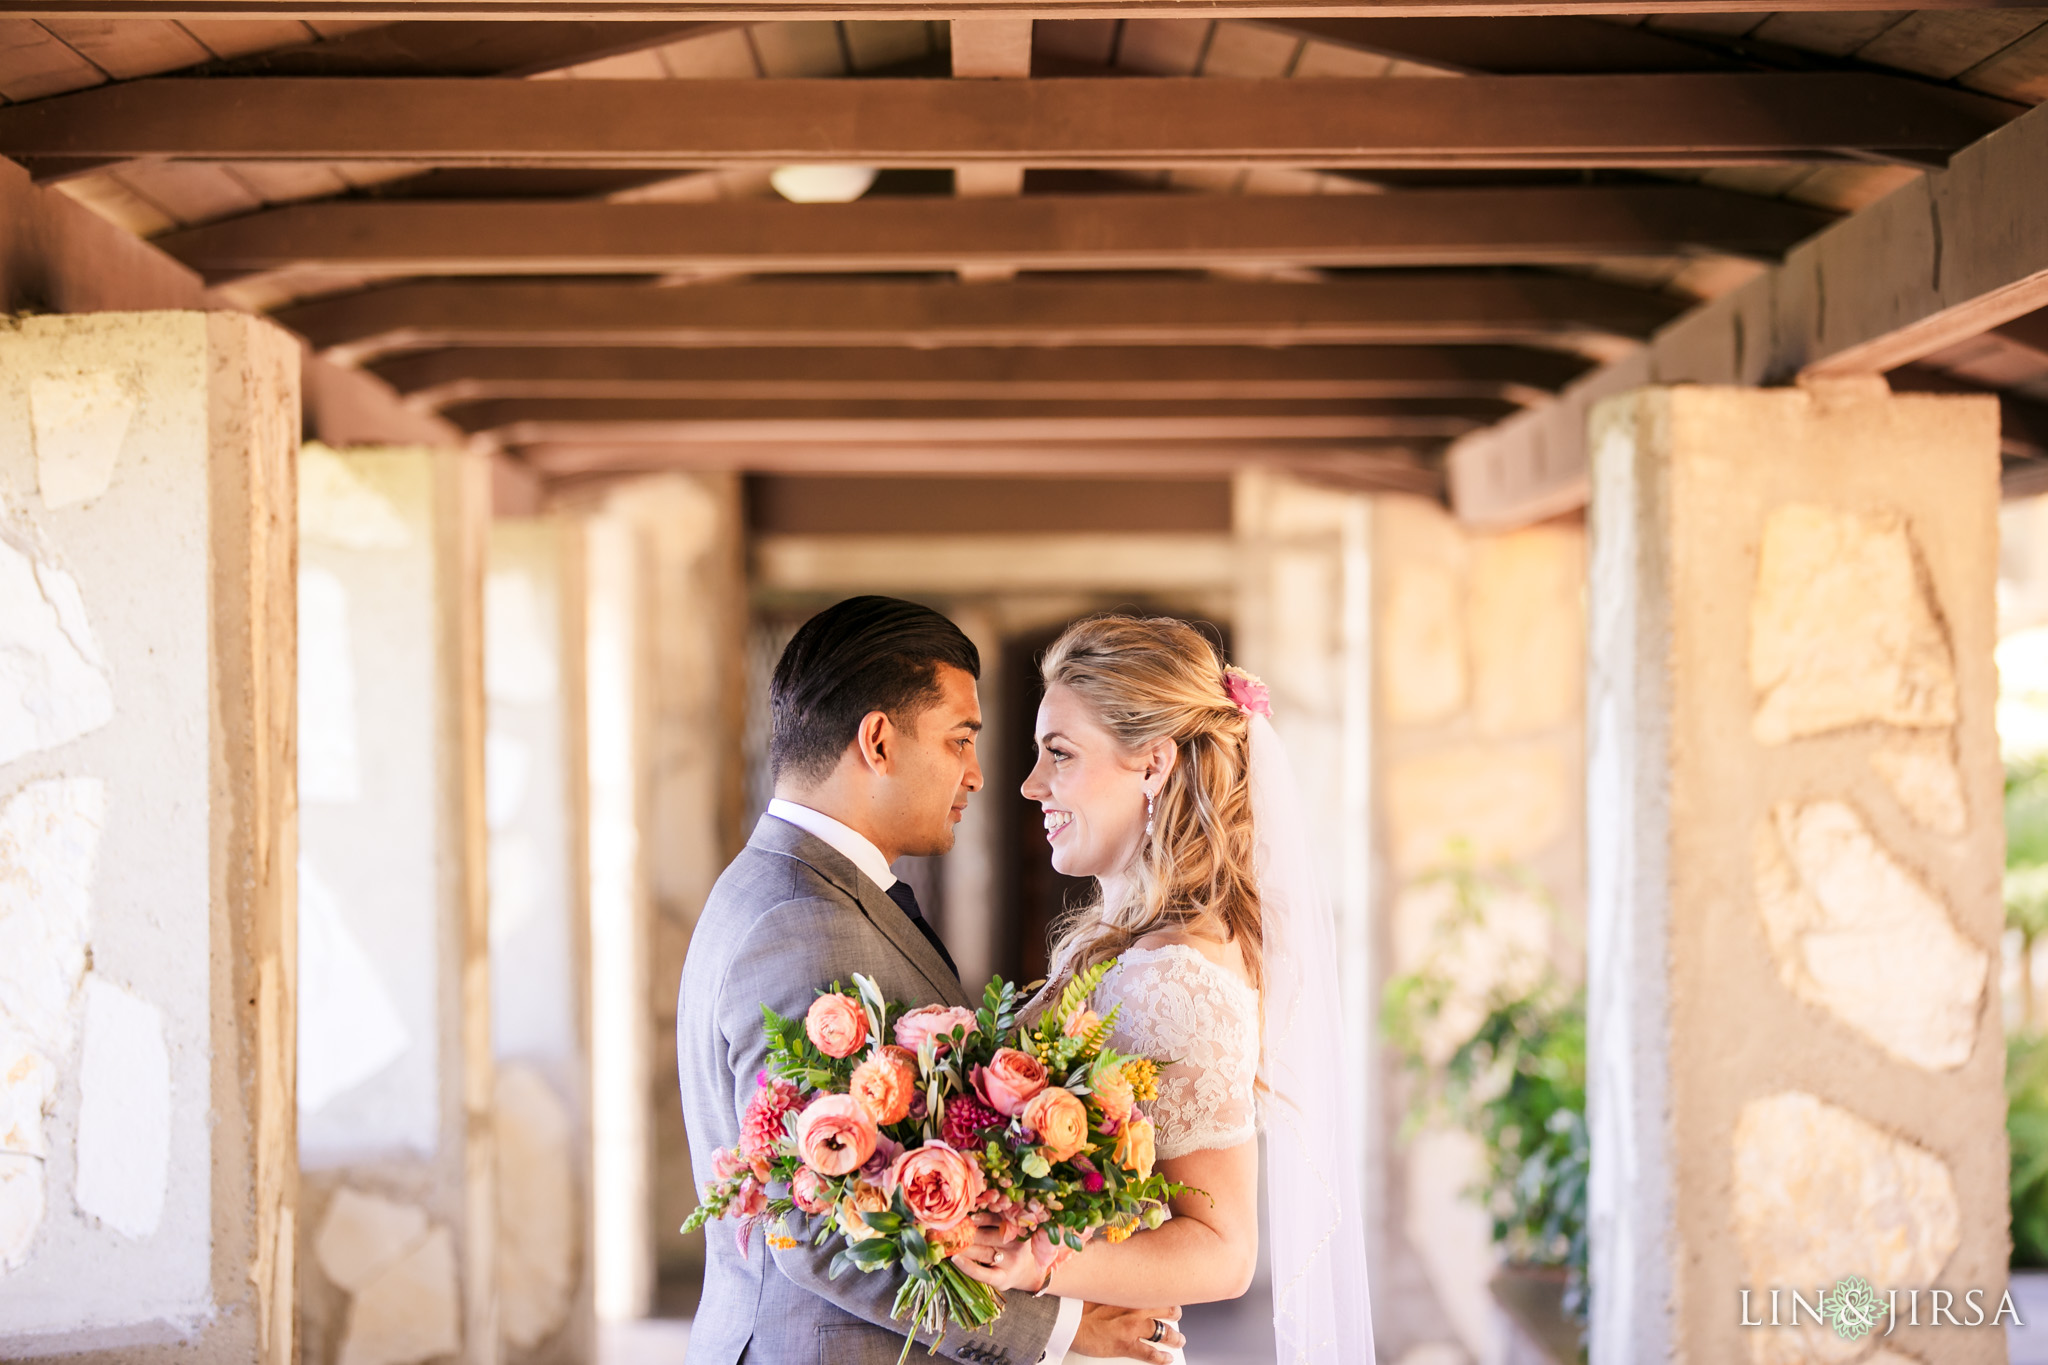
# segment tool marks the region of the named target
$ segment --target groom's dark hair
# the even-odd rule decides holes
[[[873,595],[846,599],[813,616],[794,634],[776,666],[770,689],[772,720],[771,763],[774,776],[816,781],[830,772],[853,741],[861,718],[879,710],[900,728],[911,729],[917,716],[941,697],[938,667],[946,664],[979,678],[980,662],[977,648],[953,622],[930,608],[898,599]]]

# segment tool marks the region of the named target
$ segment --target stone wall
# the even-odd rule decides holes
[[[300,1145],[306,1192],[303,1259],[305,1360],[343,1365],[392,1365],[429,1359],[495,1360],[491,1151],[492,1086],[483,891],[482,546],[488,503],[481,459],[432,449],[335,451],[309,445],[300,457],[301,974]]]
[[[0,1357],[286,1364],[294,1358],[293,1230],[298,1196],[292,1120],[293,902],[291,503],[298,409],[296,348],[285,335],[254,319],[194,312],[23,318],[0,327]]]
[[[1595,1360],[2003,1362],[2004,1329],[1988,1323],[2005,1285],[2007,1251],[2002,1032],[1990,972],[2001,930],[2001,772],[1993,719],[1998,470],[1997,405],[1987,399],[1891,395],[1876,381],[1793,390],[1647,389],[1609,401],[1594,416],[1590,910]],[[1854,1275],[1918,1314],[1875,1344],[1817,1323],[1744,1326],[1742,1290],[1750,1291],[1751,1321],[1770,1322],[1772,1291],[1845,1296]],[[1958,1323],[1932,1325],[1938,1288]],[[1963,1324],[1971,1289],[1983,1300],[1975,1329]]]
[[[1548,958],[1570,979],[1578,977],[1583,915],[1582,722],[1584,533],[1569,521],[1494,536],[1468,534],[1438,504],[1394,495],[1376,499],[1374,539],[1379,800],[1377,831],[1389,873],[1382,899],[1384,977],[1417,969],[1434,949],[1451,895],[1438,874],[1462,857],[1482,868],[1506,868],[1530,886],[1492,899],[1476,940],[1459,943],[1461,1021],[1454,1007],[1449,1036],[1433,1040],[1448,1052],[1478,1023],[1478,1001],[1531,958]],[[1374,1270],[1383,1280],[1380,1346],[1390,1360],[1500,1362],[1509,1348],[1506,1327],[1487,1287],[1496,1262],[1487,1216],[1463,1192],[1483,1169],[1477,1141],[1460,1132],[1433,1128],[1397,1142],[1408,1087],[1390,1080],[1390,1102],[1374,1129],[1384,1144],[1384,1225]]]
[[[583,543],[577,525],[564,518],[525,518],[494,521],[485,591],[486,810],[490,833],[490,953],[498,1189],[496,1272],[501,1333],[510,1365],[567,1365],[595,1358],[591,1268],[587,882],[581,614],[574,599],[585,578],[576,570]]]

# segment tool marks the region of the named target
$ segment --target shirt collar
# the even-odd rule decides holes
[[[897,881],[881,851],[864,836],[831,816],[791,801],[775,797],[767,806],[765,813],[803,829],[826,843],[851,861],[855,867],[881,890],[886,893]]]

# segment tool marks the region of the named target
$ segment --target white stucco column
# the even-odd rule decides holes
[[[289,1364],[294,1358],[294,1229],[298,1193],[293,1124],[293,769],[292,456],[298,441],[298,350],[286,334],[245,315],[170,312],[21,318],[0,327],[0,1358]]]
[[[581,592],[583,539],[575,522],[556,518],[497,520],[491,530],[485,599],[486,805],[490,830],[491,974],[498,1189],[497,1274],[500,1326],[508,1365],[581,1365],[596,1352],[591,1274],[588,876]]]
[[[481,456],[433,449],[307,450],[300,456],[301,970],[300,1155],[305,1174],[305,1360],[360,1365],[449,1357],[472,1363],[496,1361],[491,1036],[485,846],[482,620],[488,480]]]
[[[1989,1325],[2006,1282],[2006,1205],[2002,1037],[1990,973],[2001,933],[2001,774],[1993,718],[1999,419],[1992,399],[1891,394],[1871,381],[1805,389],[1646,388],[1608,401],[1594,412],[1588,750],[1592,1353],[1597,1365],[1669,1361],[2004,1361],[2004,1325]],[[1856,1275],[1918,1316],[1882,1340],[1839,1336],[1808,1313],[1789,1327],[1794,1290],[1809,1303]],[[1969,1290],[1985,1301],[1970,1327]]]

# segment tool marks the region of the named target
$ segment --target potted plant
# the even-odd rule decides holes
[[[1434,880],[1449,889],[1448,908],[1437,922],[1431,950],[1418,969],[1388,982],[1383,1023],[1412,1081],[1403,1136],[1429,1125],[1451,1124],[1477,1137],[1486,1154],[1485,1173],[1470,1192],[1488,1213],[1503,1263],[1492,1284],[1495,1299],[1531,1340],[1559,1362],[1582,1360],[1587,1298],[1586,1200],[1589,1151],[1585,1114],[1586,1070],[1584,988],[1567,983],[1541,953],[1475,955],[1473,944],[1500,937],[1487,912],[1510,894],[1555,913],[1529,880],[1507,869],[1481,870],[1461,848]]]

